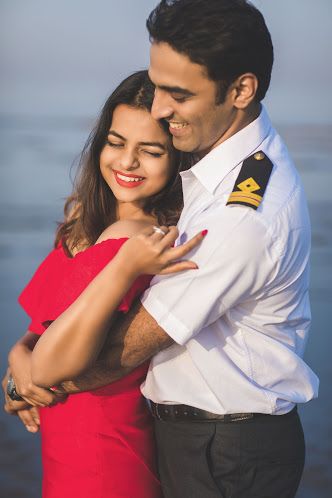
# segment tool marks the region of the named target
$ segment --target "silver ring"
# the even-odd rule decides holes
[[[155,233],[158,233],[163,235],[164,237],[166,234],[166,232],[165,232],[160,228],[156,226],[154,226],[152,227]]]

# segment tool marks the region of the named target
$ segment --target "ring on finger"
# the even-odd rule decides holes
[[[165,232],[160,228],[156,226],[154,226],[152,227],[155,233],[158,233],[163,235],[164,237],[166,234],[166,232]]]

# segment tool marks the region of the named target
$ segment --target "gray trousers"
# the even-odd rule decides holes
[[[158,463],[159,473],[165,498],[293,498],[299,485],[304,465],[305,447],[302,427],[296,408],[288,414],[279,416],[261,415],[254,419],[228,423],[207,421],[197,422],[155,421],[155,427],[158,452]]]

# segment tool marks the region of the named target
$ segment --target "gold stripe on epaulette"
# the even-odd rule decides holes
[[[232,203],[236,204],[243,203],[246,205],[251,205],[257,207],[259,207],[260,203],[253,201],[249,199],[243,199],[240,198],[236,199],[230,200],[229,199],[228,204],[232,204]]]
[[[256,201],[261,202],[262,198],[263,197],[257,194],[245,192],[239,191],[235,191],[230,194],[230,198],[235,196],[239,196],[256,200]]]
[[[240,192],[238,193],[233,193],[229,196],[228,203],[235,202],[242,202],[247,203],[253,205],[257,207],[259,206],[261,201],[249,196],[245,196]]]
[[[237,191],[233,191],[230,195],[230,196],[235,195],[239,195],[243,197],[246,197],[254,199],[260,202],[262,200],[262,196],[261,196],[258,194],[257,194],[250,192]]]

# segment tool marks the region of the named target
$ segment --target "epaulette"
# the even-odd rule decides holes
[[[232,205],[236,204],[248,206],[256,210],[259,206],[262,200],[264,194],[272,171],[273,165],[270,159],[262,151],[258,151],[243,161],[241,169],[234,186],[233,190],[228,199],[226,205]]]

